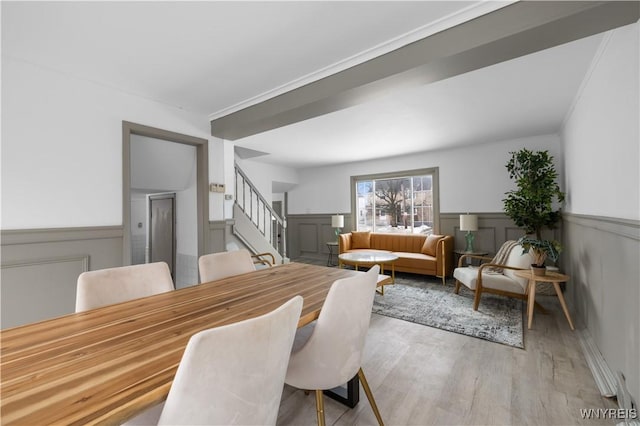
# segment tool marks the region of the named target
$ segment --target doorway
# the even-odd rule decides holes
[[[138,235],[151,226],[147,211],[148,197],[155,197],[159,193],[178,192],[174,199],[174,223],[172,232],[176,235],[177,244],[173,251],[176,258],[163,260],[170,264],[176,288],[197,284],[197,258],[201,255],[207,253],[208,193],[208,140],[123,121],[123,223],[124,227],[123,240],[123,265],[152,261],[154,257],[152,245],[146,242],[146,235]],[[169,163],[163,166],[158,166],[158,158],[168,145],[172,146],[172,152],[193,152],[184,156],[191,159],[191,166],[178,165],[178,156],[169,154]],[[142,188],[131,187],[134,181],[139,182],[140,164],[156,173],[150,173],[143,184],[135,183]],[[142,158],[135,150],[139,140],[143,140],[148,148]],[[167,180],[177,173],[183,173],[182,184],[174,184]],[[181,255],[187,245],[187,256]],[[139,245],[144,247],[141,255]]]

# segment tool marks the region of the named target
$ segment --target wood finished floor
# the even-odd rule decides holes
[[[383,316],[373,314],[364,354],[363,367],[386,425],[579,425],[614,424],[613,420],[582,420],[579,409],[618,408],[614,401],[601,397],[580,348],[577,334],[571,331],[556,297],[544,296],[539,300],[549,311],[547,316],[535,311],[532,330],[524,330],[525,350],[519,349]],[[285,385],[277,425],[316,425],[315,396]],[[326,425],[376,425],[376,420],[362,389],[357,408],[351,409],[325,397]]]

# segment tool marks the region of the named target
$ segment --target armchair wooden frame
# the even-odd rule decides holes
[[[524,269],[501,264],[487,263],[481,263],[478,269],[476,288],[474,291],[474,298],[473,309],[477,311],[479,307],[480,300],[482,292],[496,294],[516,298],[527,301],[528,290],[523,294],[502,290],[482,287],[482,273],[485,268],[490,268],[490,267],[514,270],[524,270]],[[458,267],[464,267],[463,263],[463,259],[471,258],[475,259],[492,261],[494,258],[474,255],[462,255],[458,262]],[[460,285],[461,285],[460,281],[456,279],[455,294],[459,294]],[[546,311],[537,301],[534,305],[544,313],[546,313]]]
[[[442,258],[442,269],[440,277],[437,274],[437,265],[436,268],[436,277],[442,279],[442,285],[444,286],[446,285],[447,269],[446,249],[445,244],[445,238],[441,238],[437,243],[436,247],[436,251],[440,250]],[[453,267],[450,272],[453,273]]]

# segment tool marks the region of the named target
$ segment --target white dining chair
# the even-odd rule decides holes
[[[303,303],[302,296],[296,296],[275,310],[259,317],[199,332],[191,337],[184,352],[165,403],[151,409],[125,423],[129,426],[157,424],[166,425],[275,425],[277,418],[290,354]]]
[[[77,281],[76,304],[75,312],[80,312],[104,306],[149,296],[174,290],[174,285],[168,265],[164,262],[153,263],[127,266],[90,271],[80,274]]]
[[[202,283],[221,279],[254,271],[256,270],[251,254],[246,249],[234,250],[234,251],[214,253],[201,256],[198,261],[198,265],[200,277]]]
[[[361,361],[365,340],[369,325],[379,270],[379,266],[375,265],[366,272],[354,277],[336,280],[331,287],[312,332],[307,341],[296,351],[292,353],[285,381],[288,385],[307,390],[315,390],[318,426],[325,425],[323,391],[345,384],[357,374],[380,426],[383,422],[361,366]]]

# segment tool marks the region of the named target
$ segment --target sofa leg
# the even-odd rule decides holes
[[[456,283],[454,291],[455,294],[459,294],[460,284],[461,284],[460,281],[456,280]]]

